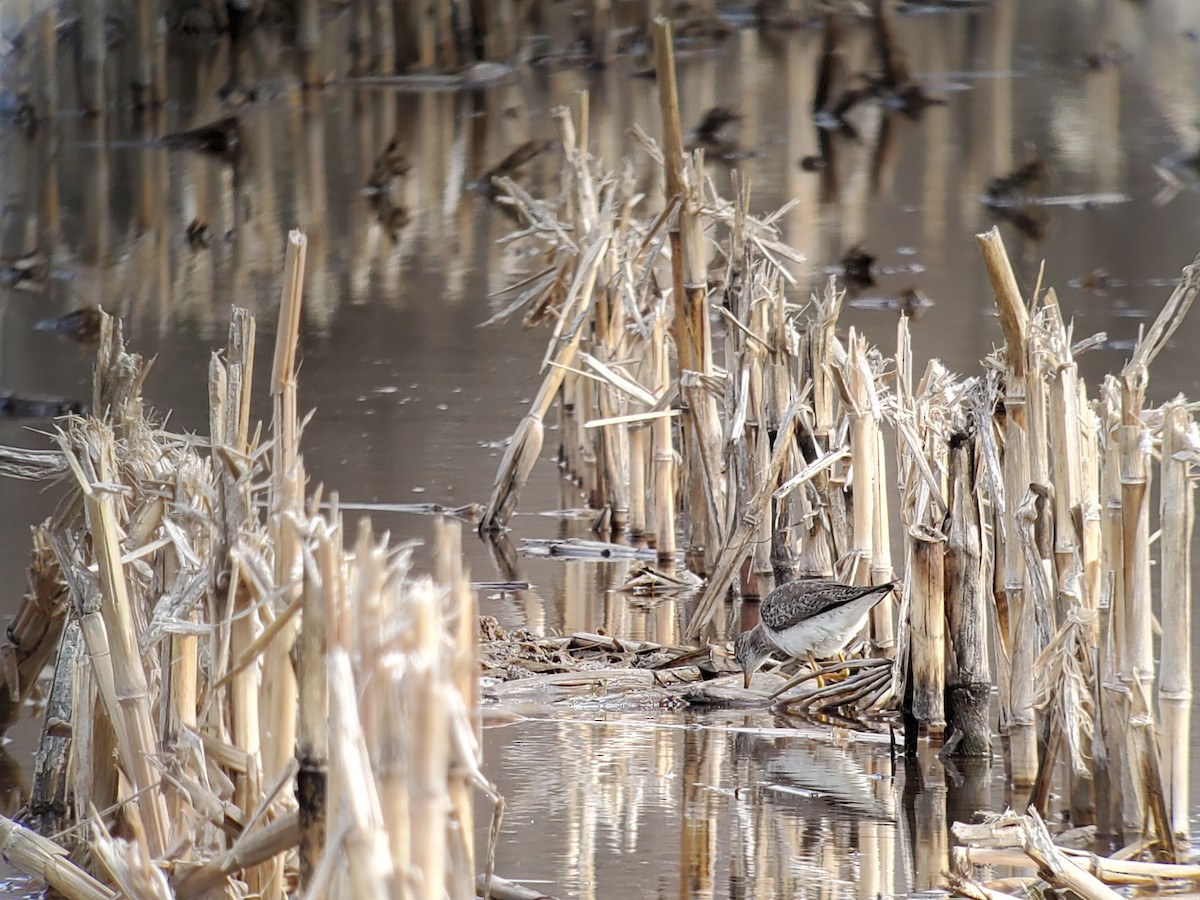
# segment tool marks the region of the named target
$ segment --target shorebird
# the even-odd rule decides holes
[[[826,658],[842,650],[862,628],[872,607],[892,590],[896,583],[871,586],[856,586],[829,580],[803,579],[780,585],[761,602],[760,622],[752,629],[739,635],[735,641],[735,657],[743,669],[745,687],[749,688],[752,675],[769,656],[777,652],[793,659],[804,656]]]

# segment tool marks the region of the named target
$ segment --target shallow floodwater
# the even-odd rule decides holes
[[[546,332],[523,332],[518,321],[480,328],[510,298],[494,296],[534,266],[522,245],[499,242],[512,225],[468,185],[523,140],[554,136],[550,111],[589,89],[591,150],[607,164],[639,153],[625,135],[633,124],[658,135],[656,87],[634,74],[646,61],[626,56],[603,73],[551,65],[532,67],[511,84],[465,93],[408,93],[336,83],[310,99],[290,88],[288,54],[263,36],[257,101],[239,111],[247,147],[236,164],[165,150],[151,139],[225,114],[216,97],[227,71],[226,46],[203,39],[173,40],[170,105],[142,120],[122,106],[91,120],[75,112],[72,54],[61,51],[62,112],[30,140],[12,123],[0,129],[0,257],[7,259],[38,249],[50,258],[50,276],[41,294],[0,287],[0,391],[87,398],[89,352],[34,326],[38,321],[95,302],[123,315],[134,348],[157,359],[146,395],[181,428],[204,429],[208,356],[223,344],[230,303],[258,314],[260,359],[269,354],[286,231],[300,226],[309,236],[300,382],[302,404],[317,410],[304,440],[311,479],[338,491],[351,516],[368,514],[400,540],[428,538],[430,519],[393,510],[398,504],[437,503],[452,507],[485,501],[506,440],[535,392]],[[898,31],[914,69],[945,102],[913,120],[871,105],[853,113],[858,140],[838,140],[835,166],[810,174],[797,163],[819,149],[810,109],[821,33],[743,30],[717,47],[680,48],[679,71],[685,127],[717,103],[741,113],[735,135],[759,213],[799,200],[780,223],[786,240],[806,255],[796,299],[823,282],[846,250],[859,242],[878,257],[877,285],[852,296],[843,317],[890,353],[894,344],[896,295],[915,285],[934,303],[912,326],[918,365],[935,354],[953,369],[972,373],[999,337],[990,293],[973,236],[995,222],[980,200],[986,184],[1036,152],[1048,161],[1052,196],[1092,195],[1105,201],[1048,206],[1037,239],[1000,224],[1024,289],[1032,290],[1042,265],[1081,338],[1103,330],[1108,341],[1080,359],[1089,381],[1116,369],[1200,248],[1198,174],[1170,163],[1200,149],[1200,7],[1190,0],[998,1],[991,5],[902,16]],[[614,710],[594,703],[522,710],[523,720],[485,730],[486,769],[508,801],[496,870],[558,896],[872,896],[935,887],[944,864],[947,822],[1004,802],[1002,769],[948,773],[932,756],[894,770],[888,741],[745,714]],[[552,430],[506,546],[465,540],[469,567],[477,580],[525,579],[530,591],[482,593],[481,612],[541,634],[582,629],[666,642],[677,640],[685,613],[671,601],[635,601],[617,592],[625,563],[554,563],[517,556],[520,539],[581,532],[579,522],[545,513],[582,506],[577,489],[557,476]],[[41,487],[0,481],[0,561],[6,614],[20,602],[30,525],[49,514],[57,494]],[[378,222],[362,192],[376,156],[394,134],[413,165],[402,190],[411,220],[393,236]],[[1151,396],[1200,395],[1194,354],[1200,322],[1193,314],[1151,371]],[[12,779],[0,797],[5,813],[18,806],[37,733],[28,725],[11,734]],[[42,447],[44,422],[0,421],[0,442]],[[847,28],[849,70],[874,68],[868,27]],[[535,196],[554,191],[554,160],[541,158],[522,179]],[[719,192],[729,194],[729,166],[712,162],[708,170]],[[1093,51],[1111,51],[1116,63],[1098,72],[1083,61]],[[191,222],[208,225],[209,247],[188,243]],[[342,23],[330,21],[331,59],[335,57]]]

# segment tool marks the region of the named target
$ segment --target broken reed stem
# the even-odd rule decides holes
[[[1100,572],[1102,591],[1108,602],[1100,604],[1102,645],[1097,691],[1097,706],[1101,712],[1103,752],[1095,754],[1098,804],[1097,814],[1098,826],[1103,834],[1119,835],[1122,831],[1125,795],[1133,790],[1128,768],[1125,735],[1130,713],[1131,695],[1124,683],[1127,666],[1124,563],[1120,466],[1116,443],[1115,417],[1119,409],[1119,393],[1115,376],[1106,376],[1100,418],[1102,440],[1100,457],[1102,502]]]
[[[1180,883],[1200,881],[1200,866],[1184,864],[1173,864],[1109,858],[1067,847],[1057,847],[1068,862],[1111,885],[1129,885],[1161,888],[1171,882]],[[1035,868],[1038,864],[1032,857],[1020,850],[1002,848],[967,846],[954,846],[952,850],[952,870],[965,873],[975,866],[1002,866],[1014,868]],[[955,823],[953,830],[957,833],[962,823]]]
[[[1186,846],[1190,833],[1189,804],[1189,750],[1192,695],[1191,658],[1191,550],[1194,525],[1194,504],[1189,460],[1186,456],[1191,419],[1183,403],[1174,402],[1164,406],[1161,476],[1161,524],[1162,671],[1158,690],[1159,710],[1162,720],[1162,775],[1170,813],[1172,835],[1178,845]]]
[[[585,314],[591,307],[599,270],[611,238],[609,234],[598,236],[580,259],[559,322],[558,341],[552,344],[548,354],[553,354],[552,363],[530,409],[518,427],[502,459],[489,500],[479,524],[480,533],[499,531],[505,527],[515,509],[520,495],[540,455],[544,437],[544,418],[558,395],[568,369],[573,366],[585,328]],[[565,338],[560,337],[562,328],[572,329]],[[576,406],[576,416],[585,414]]]
[[[947,723],[952,739],[956,734],[960,738],[951,755],[972,756],[991,756],[990,708],[991,674],[988,658],[987,608],[982,561],[982,539],[979,504],[975,481],[975,438],[971,432],[958,432],[950,437],[948,454],[949,510],[946,531],[947,539],[944,559],[949,653],[947,659]]]
[[[1085,476],[1079,403],[1080,386],[1077,365],[1072,357],[1068,334],[1063,324],[1055,293],[1052,289],[1046,295],[1045,310],[1050,339],[1056,343],[1054,364],[1048,366],[1050,379],[1048,416],[1051,481],[1054,487],[1054,545],[1055,567],[1063,589],[1087,606],[1084,592],[1088,585],[1083,581],[1081,535],[1084,512],[1084,490]]]
[[[906,733],[906,752],[911,752],[917,741],[916,724],[939,737],[945,725],[946,648],[945,643],[945,520],[948,512],[942,475],[946,470],[944,409],[946,394],[953,383],[937,359],[929,362],[917,388],[913,389],[911,363],[911,338],[906,319],[902,318],[897,329],[897,390],[895,414],[906,556],[908,563],[905,604],[906,621],[902,622],[901,658],[905,675],[897,678],[897,693],[903,689],[905,722],[914,728]]]
[[[647,478],[647,452],[646,441],[647,427],[641,423],[632,423],[628,430],[629,462],[629,533],[632,538],[639,538],[647,532],[647,506],[646,502]]]
[[[1050,641],[1056,627],[1056,602],[1058,598],[1053,553],[1053,530],[1052,509],[1049,499],[1049,462],[1047,447],[1049,437],[1046,416],[1045,355],[1038,352],[1040,343],[1038,330],[1031,329],[1027,349],[1029,356],[1026,371],[1026,387],[1027,439],[1029,443],[1029,491],[1036,494],[1035,518],[1031,534],[1031,553],[1026,553],[1027,584],[1033,601],[1036,632],[1035,657]]]
[[[435,544],[437,555],[437,581],[445,590],[445,621],[455,644],[449,660],[448,680],[457,691],[469,725],[462,737],[471,739],[452,743],[451,761],[448,785],[450,803],[456,826],[453,832],[456,839],[451,849],[450,896],[469,896],[476,868],[474,840],[474,815],[472,791],[472,773],[481,762],[478,752],[481,725],[478,715],[477,660],[477,620],[475,598],[463,566],[461,525],[443,518],[437,520],[435,527]],[[464,759],[458,758],[460,754],[470,756]]]
[[[684,150],[674,58],[673,35],[670,20],[664,17],[658,17],[653,21],[652,32],[656,78],[663,129],[663,148],[665,163],[665,192],[668,203],[674,198],[682,196],[682,171]]]
[[[822,294],[813,293],[814,310],[806,330],[806,352],[801,353],[802,377],[811,388],[811,427],[800,430],[800,436],[805,458],[809,459],[831,449],[831,439],[837,432],[835,399],[836,393],[831,364],[836,359],[840,346],[836,328],[845,294],[831,276]],[[846,502],[842,491],[833,486],[829,471],[822,471],[813,479],[823,508],[813,522],[819,526],[810,533],[809,559],[801,566],[803,571],[822,574],[836,571],[834,567],[850,549],[851,534],[846,512]]]
[[[878,448],[878,425],[874,413],[877,405],[873,397],[873,378],[866,361],[867,348],[865,338],[850,329],[846,370],[843,377],[849,400],[851,468],[854,474],[853,533],[852,541],[853,567],[850,574],[850,583],[866,586],[871,583],[875,531],[876,503],[878,492],[875,481],[879,469],[874,455]]]
[[[701,154],[697,154],[688,167],[687,191],[679,213],[683,255],[683,286],[686,296],[688,330],[687,339],[692,345],[689,353],[696,372],[705,377],[713,376],[714,369],[708,294],[707,247],[701,210],[704,173]],[[700,482],[704,504],[692,511],[692,518],[706,523],[702,533],[705,571],[710,570],[723,535],[721,529],[726,520],[726,481],[721,463],[722,425],[719,417],[716,393],[707,388],[702,377],[686,408],[693,411],[695,451],[688,451],[694,478]],[[681,364],[681,382],[686,377]]]
[[[89,666],[80,665],[72,685],[72,731],[74,738],[70,749],[69,775],[75,803],[86,797],[95,808],[109,808],[117,799],[119,774],[110,762],[115,755],[119,759],[127,758],[130,751],[124,743],[125,731],[117,727],[120,716],[115,697],[111,656],[100,610],[101,596],[97,588],[70,573],[77,558],[64,534],[56,533],[52,537],[72,593],[74,612],[78,618],[80,633]]]
[[[1070,332],[1065,326],[1054,289],[1047,290],[1043,310],[1042,351],[1048,379],[1049,471],[1053,492],[1052,530],[1054,570],[1057,580],[1056,610],[1063,628],[1073,621],[1096,621],[1093,585],[1088,581],[1085,539],[1089,507],[1085,492],[1089,484],[1096,484],[1095,456],[1085,453],[1091,412],[1087,409],[1086,418],[1080,412],[1081,400],[1086,410],[1086,396],[1073,355]],[[1095,802],[1090,752],[1080,752],[1092,738],[1089,729],[1095,726],[1077,711],[1064,717],[1075,732],[1067,741],[1072,750],[1070,798],[1072,821],[1081,825],[1095,822]],[[1077,629],[1076,634],[1084,639],[1081,653],[1087,658],[1087,668],[1094,678],[1098,634],[1094,625]],[[1061,696],[1056,703],[1066,703]]]
[[[195,732],[198,724],[199,680],[200,667],[198,663],[199,637],[195,634],[176,634],[171,636],[166,648],[167,663],[164,667],[164,676],[168,681],[168,716],[164,744],[172,745],[179,740],[189,731]],[[173,791],[170,797],[170,812],[173,819],[183,807],[183,799],[178,791]],[[197,618],[194,613],[187,613],[186,620],[191,625]],[[178,563],[172,562],[172,568],[176,567]]]
[[[1084,383],[1077,378],[1077,398],[1075,407],[1078,413],[1081,479],[1080,505],[1071,511],[1079,529],[1079,591],[1085,612],[1092,615],[1094,623],[1088,634],[1088,645],[1092,663],[1091,667],[1093,682],[1099,681],[1102,668],[1099,660],[1101,643],[1100,629],[1103,618],[1098,609],[1102,588],[1101,550],[1102,546],[1100,492],[1099,419],[1088,402]],[[1100,764],[1097,760],[1096,748],[1103,746],[1103,728],[1096,720],[1101,711],[1093,690],[1091,733],[1079,735],[1080,746],[1085,748],[1091,775],[1086,785],[1077,779],[1072,789],[1072,820],[1085,824],[1099,824],[1098,810],[1101,803],[1101,779],[1097,772]]]
[[[293,579],[300,552],[295,518],[302,517],[303,470],[300,462],[295,370],[306,250],[306,236],[294,229],[288,236],[271,383],[274,433],[267,527],[272,547],[274,585],[280,586],[273,604],[263,604],[258,613],[265,628],[272,627],[279,613],[296,603],[303,603],[301,583]],[[298,687],[291,657],[299,623],[290,617],[272,636],[258,665],[248,671],[261,682],[258,701],[262,762],[261,783],[272,784],[291,763],[296,744]],[[231,349],[230,369],[240,371],[241,393],[236,398],[236,429],[230,444],[241,453],[249,453],[249,402],[253,375],[254,327],[252,318],[235,316],[232,324],[242,331],[236,362]],[[283,895],[283,861],[272,860],[254,875],[268,896]],[[235,631],[242,640],[254,633],[250,624]],[[249,624],[257,616],[246,615]]]
[[[293,499],[291,492],[297,487],[287,483],[294,476],[298,457],[298,443],[296,405],[297,386],[295,374],[301,316],[304,273],[307,245],[306,235],[293,229],[288,235],[279,318],[272,372],[271,392],[274,403],[275,424],[279,432],[273,450],[274,457],[273,474],[276,487],[275,505],[277,509]],[[248,422],[248,402],[243,420]],[[252,357],[246,363],[252,366]]]
[[[625,425],[605,425],[597,429],[600,433],[600,447],[603,455],[605,478],[605,496],[603,506],[609,510],[611,517],[611,531],[615,533],[625,532],[629,525],[631,500],[629,495],[630,471],[627,449],[628,443],[624,435]],[[601,418],[609,419],[619,415],[620,405],[608,387],[599,386],[598,408]],[[607,362],[611,354],[605,353],[602,361]]]
[[[443,678],[439,605],[431,585],[417,584],[413,598],[413,651],[405,681],[413,714],[413,733],[420,738],[414,742],[410,787],[411,817],[417,825],[412,832],[411,858],[413,866],[422,873],[422,895],[429,900],[443,900],[447,856],[446,814],[450,805],[446,783],[446,774],[449,768],[448,721],[445,698],[442,694]]]
[[[53,842],[6,817],[0,815],[0,855],[19,870],[41,879],[52,888],[71,900],[112,900],[115,895],[110,889],[69,860],[67,851]]]
[[[781,351],[786,347],[790,348],[795,332],[789,328],[786,313],[784,290],[776,290],[762,315],[769,317],[763,326],[764,349],[776,348],[765,359],[763,408],[752,451],[740,518],[745,515],[744,504],[752,496],[753,486],[768,469],[771,456],[771,435],[780,427],[793,395],[799,388],[795,381],[799,373],[799,359]],[[803,520],[795,515],[806,492],[795,492],[781,498],[772,497],[771,515],[764,520],[757,540],[767,539],[770,543],[768,562],[777,579],[791,577],[795,571],[796,551],[794,538],[803,529]],[[803,459],[797,448],[784,458],[781,476],[786,482],[796,476],[800,469]]]
[[[596,454],[591,432],[586,429],[586,423],[591,416],[592,388],[587,378],[577,376],[571,381],[571,394],[564,394],[564,400],[569,397],[575,411],[579,425],[577,447],[579,462],[579,474],[580,484],[589,506],[595,509],[601,505],[600,488],[600,472],[599,459]]]
[[[422,825],[414,822],[412,811],[412,784],[411,737],[401,731],[391,714],[391,709],[404,708],[411,718],[412,708],[403,705],[409,688],[396,680],[396,673],[382,652],[376,632],[387,627],[388,619],[401,614],[405,617],[406,633],[397,637],[397,643],[407,657],[413,653],[414,641],[410,608],[402,611],[389,608],[387,594],[378,587],[386,578],[382,561],[373,547],[370,530],[365,521],[360,526],[355,556],[360,597],[379,596],[370,606],[371,617],[365,621],[361,636],[359,653],[367,656],[369,664],[364,666],[363,680],[375,680],[389,685],[387,692],[381,695],[382,704],[373,704],[371,726],[375,735],[376,778],[388,836],[392,865],[397,872],[407,872],[412,866],[413,831]],[[347,613],[354,599],[343,599],[340,609]],[[378,586],[374,589],[366,587],[372,582]]]
[[[1027,589],[1025,567],[1019,539],[1018,507],[1030,484],[1030,467],[1026,407],[1027,391],[1026,382],[1028,313],[998,230],[994,228],[985,234],[976,235],[990,280],[1005,340],[1004,449],[1003,455],[1004,499],[1003,547],[997,551],[1003,588],[1007,600],[1011,673],[1009,705],[1012,719],[1009,735],[1013,784],[1020,786],[1032,785],[1038,772],[1038,752],[1034,700],[1033,665],[1037,654],[1035,610]]]
[[[247,868],[256,866],[296,846],[299,840],[299,825],[297,813],[289,812],[250,833],[243,833],[229,849],[184,874],[175,885],[176,897],[183,900],[204,895],[226,877]]]
[[[604,459],[606,503],[611,515],[611,532],[620,533],[628,531],[632,501],[631,490],[631,469],[628,430],[630,426],[622,424],[599,426],[600,446]],[[605,284],[598,287],[597,296],[595,351],[600,366],[609,366],[621,355],[620,340],[625,331],[624,305],[616,301],[615,290],[609,286],[612,278],[606,273]],[[623,415],[628,409],[628,400],[609,384],[597,384],[600,418],[609,419]],[[606,257],[605,269],[609,272],[615,268],[615,247],[611,242]]]
[[[1132,772],[1132,787],[1123,798],[1126,824],[1133,825],[1140,812],[1149,810],[1162,851],[1170,857],[1176,852],[1162,783],[1154,719],[1149,695],[1153,679],[1153,655],[1150,602],[1148,435],[1141,414],[1150,365],[1180,324],[1200,290],[1200,257],[1182,270],[1182,278],[1149,330],[1141,337],[1119,379],[1119,401],[1116,379],[1106,380],[1106,404],[1110,410],[1120,408],[1117,431],[1120,514],[1120,541],[1124,556],[1121,567],[1123,643],[1119,645],[1126,666],[1117,668],[1117,675],[1131,695],[1126,743],[1131,762],[1122,774]]]
[[[112,660],[113,691],[118,707],[113,723],[120,737],[118,744],[127,752],[121,763],[137,797],[148,848],[152,856],[160,856],[167,846],[167,809],[159,789],[160,772],[151,762],[159,754],[152,720],[147,681],[138,644],[138,629],[127,586],[119,541],[120,532],[114,507],[115,497],[107,491],[97,492],[96,483],[109,485],[116,477],[112,430],[104,429],[98,432],[95,479],[83,485],[88,523],[93,539],[101,586],[100,620],[103,626]]]
[[[57,649],[67,618],[68,593],[51,542],[46,524],[33,528],[31,535],[32,549],[27,575],[28,585],[17,612],[7,627],[3,650],[15,663],[0,668],[0,734],[15,722],[35,688],[39,676]]]
[[[461,622],[448,619],[442,601],[451,584],[438,591],[426,578],[410,584],[406,578],[407,556],[392,557],[374,538],[368,521],[361,520],[348,584],[334,588],[337,620],[329,635],[342,662],[341,683],[331,695],[332,707],[357,704],[357,711],[335,714],[334,757],[328,807],[350,857],[349,871],[337,864],[337,878],[348,879],[356,896],[377,896],[379,891],[398,892],[402,878],[414,886],[414,896],[441,897],[449,874],[451,886],[460,884],[467,874],[456,870],[462,859],[449,853],[451,794],[447,791],[451,767],[448,748],[449,726],[459,705],[448,702],[455,665],[445,637],[461,628]],[[332,560],[333,566],[321,565],[323,583],[338,586],[348,564],[334,539],[320,555]],[[319,886],[334,877],[328,852],[312,883]],[[452,575],[457,567],[439,551],[439,573]],[[365,780],[342,767],[351,760],[365,773]]]
[[[930,733],[940,734],[945,726],[945,610],[944,565],[945,537],[929,529],[919,529],[922,533],[913,535],[910,556],[912,567],[909,579],[911,598],[911,641],[913,692],[912,714]]]
[[[296,752],[298,767],[296,786],[300,830],[299,871],[301,889],[307,889],[325,846],[328,823],[327,787],[329,763],[328,730],[328,689],[325,670],[326,636],[333,619],[328,593],[333,576],[333,546],[341,532],[336,531],[332,537],[323,523],[319,523],[314,531],[315,551],[305,553],[305,571],[297,660],[299,709]]]
[[[1010,403],[1011,395],[1006,400],[1005,459],[1014,461],[1005,465],[1006,521],[1007,538],[1003,551],[1003,581],[1008,613],[1010,661],[1009,707],[1011,718],[1009,735],[1014,785],[1032,786],[1038,770],[1038,755],[1033,675],[1037,638],[1034,606],[1025,583],[1025,565],[1021,555],[1020,525],[1018,513],[1022,487],[1027,483],[1024,454],[1017,444],[1025,439],[1016,404]]]
[[[281,300],[272,373],[272,385],[274,436],[268,528],[273,547],[274,583],[281,588],[273,604],[263,609],[268,624],[282,611],[302,601],[302,583],[296,576],[301,567],[298,521],[303,519],[304,468],[299,455],[299,432],[296,369],[307,241],[304,234],[294,229],[288,235]],[[262,697],[267,714],[264,720],[266,748],[263,763],[263,781],[271,784],[291,762],[296,742],[297,681],[291,655],[300,624],[292,617],[272,639],[263,658]],[[239,415],[239,442],[246,443],[249,418],[249,387],[252,374],[253,328],[250,324],[249,352],[244,367],[245,390]],[[282,892],[282,867],[276,866],[271,876],[275,881],[274,893]]]
[[[582,428],[575,410],[575,383],[579,376],[574,372],[568,372],[561,387],[561,398],[559,406],[560,456],[558,462],[567,477],[572,480],[578,481],[580,477],[579,451]]]
[[[1031,806],[1028,817],[1024,820],[1022,846],[1025,851],[1049,877],[1053,884],[1070,890],[1079,896],[1091,900],[1119,900],[1123,896],[1106,885],[1093,875],[1072,864],[1054,843],[1039,814]]]
[[[717,565],[702,596],[697,603],[686,633],[688,640],[697,640],[710,623],[748,552],[748,547],[764,516],[769,514],[771,503],[784,463],[792,448],[799,417],[797,403],[788,410],[777,437],[770,464],[763,480],[756,489],[736,530],[729,535],[717,558]],[[806,476],[811,479],[817,471],[823,471],[824,466],[818,462],[809,467]]]
[[[884,561],[880,563],[875,556],[887,531],[887,524],[881,522],[887,515],[886,482],[883,461],[879,454],[882,446],[882,434],[879,424],[879,406],[872,373],[867,358],[868,349],[866,339],[851,329],[848,345],[847,364],[843,378],[849,401],[851,469],[854,474],[852,551],[854,559],[851,582],[860,585],[889,583],[892,579],[889,547]],[[893,603],[890,595],[872,609],[868,633],[877,647],[886,651],[894,648],[894,634],[892,621]]]
[[[69,725],[71,729],[88,727],[91,722],[77,720],[74,711],[76,690],[88,691],[85,676],[87,669],[82,652],[82,637],[78,620],[74,618],[64,630],[44,713],[37,753],[35,757],[28,803],[22,817],[25,824],[40,834],[57,834],[69,826],[71,779],[69,763],[73,733],[64,735],[62,725]]]
[[[882,430],[876,426],[876,455],[875,500],[876,512],[873,523],[872,542],[872,584],[884,584],[895,580],[895,572],[892,564],[889,493],[884,437]],[[874,644],[884,658],[894,658],[896,650],[895,623],[895,592],[891,592],[871,610],[871,632]]]
[[[228,610],[226,623],[229,660],[254,659],[254,663],[236,671],[230,680],[229,700],[234,744],[256,762],[237,774],[235,798],[239,808],[248,811],[256,808],[261,800],[262,772],[260,765],[262,741],[259,688],[261,665],[255,650],[261,630],[257,590],[239,561],[240,541],[254,519],[249,474],[244,463],[248,449],[248,438],[243,432],[243,414],[253,370],[254,329],[250,317],[243,312],[231,317],[227,355],[223,367],[214,357],[213,370],[218,377],[220,387],[210,386],[210,396],[218,395],[209,420],[215,419],[213,440],[214,454],[219,460],[221,529],[213,564],[220,569],[213,585],[214,591],[222,591],[222,583],[227,579],[223,609]],[[247,882],[256,890],[266,889],[270,873],[250,871]]]
[[[384,900],[393,894],[393,881],[398,873],[388,848],[379,798],[376,793],[369,755],[363,739],[364,724],[360,719],[353,672],[349,656],[344,648],[332,645],[327,652],[327,666],[330,695],[331,760],[345,786],[338,794],[335,808],[339,814],[341,845],[326,849],[345,853],[345,876],[350,895],[367,900]]]
[[[622,400],[606,384],[582,377],[576,377],[570,397],[580,422],[580,452],[586,464],[585,489],[590,507],[608,510],[608,523],[615,532],[623,531],[628,523],[628,478],[623,436],[619,426],[586,427],[592,419],[611,420],[622,410]],[[586,149],[589,100],[587,91],[578,93],[580,130],[578,136],[570,108],[561,105],[553,113],[565,159],[563,173],[564,197],[573,232],[584,235],[592,234],[598,220],[597,198]],[[602,370],[615,355],[615,335],[621,332],[609,300],[613,266],[613,244],[611,240],[601,256],[597,283],[583,328],[588,330],[581,344],[592,354],[586,358],[593,369]]]
[[[1079,418],[1082,478],[1081,495],[1082,500],[1078,513],[1081,529],[1081,560],[1083,584],[1082,597],[1089,609],[1097,609],[1101,595],[1103,574],[1101,565],[1102,539],[1100,488],[1100,420],[1088,401],[1084,384],[1080,379],[1077,385],[1078,398],[1075,405]]]
[[[724,399],[729,437],[726,443],[727,490],[723,520],[719,524],[720,533],[728,533],[735,528],[753,494],[753,487],[768,464],[767,421],[779,413],[768,380],[772,324],[776,302],[755,303],[750,278],[741,282],[740,289],[730,293],[731,321],[739,326],[725,329],[725,369],[732,374],[738,372],[736,385],[731,381]],[[775,532],[773,514],[763,518],[754,540],[754,553],[742,587],[742,594],[761,595],[764,591],[759,578],[772,571],[771,554]],[[730,234],[730,258],[743,268],[754,267],[746,245],[750,198],[750,187],[734,174],[734,218]]]
[[[679,108],[672,29],[668,18],[655,18],[653,29],[654,54],[663,129],[667,204],[680,200],[677,222],[669,232],[673,281],[672,297],[675,308],[675,333],[681,380],[688,371],[706,375],[712,373],[712,352],[707,299],[707,257],[702,219],[699,214],[702,171],[698,164],[687,172]],[[720,475],[720,430],[715,397],[704,390],[688,392],[692,401],[683,403],[681,425],[687,505],[685,542],[689,551],[702,551],[705,570],[713,563],[720,534],[713,533],[712,522],[724,522],[724,481]]]
[[[1118,432],[1122,538],[1124,566],[1122,571],[1128,644],[1128,678],[1148,685],[1152,683],[1154,672],[1153,648],[1151,634],[1149,534],[1149,471],[1147,463],[1148,452],[1142,446],[1143,427],[1141,421],[1145,385],[1144,374],[1122,377],[1121,404],[1121,419]]]
[[[1121,379],[1121,414],[1118,435],[1122,536],[1124,567],[1121,576],[1123,580],[1127,668],[1117,675],[1130,692],[1131,704],[1126,741],[1132,755],[1133,795],[1124,797],[1123,823],[1130,832],[1141,827],[1145,813],[1160,787],[1146,782],[1147,767],[1136,763],[1140,753],[1153,744],[1154,721],[1149,704],[1154,681],[1149,540],[1150,475],[1148,465],[1148,450],[1142,447],[1143,426],[1141,422],[1146,376],[1145,372],[1134,369],[1123,373]]]
[[[466,714],[465,720],[456,731],[459,739],[453,743],[462,758],[456,758],[451,774],[450,788],[451,802],[457,818],[457,835],[461,848],[461,855],[454,857],[452,870],[456,890],[468,891],[478,865],[475,843],[474,776],[482,765],[482,723],[479,706],[479,682],[478,607],[476,596],[464,570],[455,591],[457,609],[454,653],[451,661],[453,681]],[[488,869],[493,865],[489,856]]]
[[[675,460],[671,418],[664,416],[654,420],[651,427],[654,486],[654,516],[657,558],[661,561],[674,563],[676,552],[676,535]],[[652,380],[655,392],[661,396],[671,389],[664,317],[660,306],[653,323],[650,349]]]

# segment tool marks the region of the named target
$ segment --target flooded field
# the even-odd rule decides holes
[[[168,105],[140,116],[120,103],[96,118],[79,114],[71,42],[59,43],[60,112],[29,135],[11,120],[0,128],[0,396],[87,398],[91,351],[37,324],[92,303],[124,316],[134,349],[155,359],[145,393],[178,427],[207,428],[204,380],[211,353],[223,345],[230,304],[248,306],[268,332],[279,300],[285,233],[299,226],[310,239],[300,378],[301,407],[316,409],[303,441],[311,479],[337,491],[350,516],[365,515],[400,540],[428,541],[433,521],[411,505],[484,503],[506,441],[536,392],[546,336],[510,320],[481,327],[509,302],[498,292],[532,273],[524,245],[501,241],[515,226],[481,192],[476,180],[522,142],[554,137],[550,111],[589,90],[591,152],[611,164],[623,156],[644,163],[628,129],[659,133],[657,94],[637,48],[601,72],[537,55],[560,38],[531,43],[532,63],[492,86],[456,91],[356,85],[337,77],[319,94],[301,95],[289,75],[295,60],[276,35],[260,34],[253,54],[255,101],[236,109],[241,147],[235,159],[171,150],[157,139],[228,115],[218,95],[228,76],[228,42],[197,36],[170,37]],[[780,221],[784,240],[806,255],[792,299],[802,302],[857,246],[875,259],[842,316],[890,354],[904,297],[922,296],[912,330],[918,365],[937,355],[952,369],[972,371],[1001,337],[974,235],[999,222],[1023,288],[1031,291],[1042,264],[1080,338],[1105,331],[1105,341],[1079,359],[1088,383],[1118,368],[1200,246],[1200,9],[1188,0],[998,1],[966,8],[909,6],[897,25],[915,72],[942,103],[912,115],[867,103],[851,113],[854,136],[821,132],[812,117],[821,30],[756,30],[742,8],[725,11],[736,32],[721,42],[681,46],[677,60],[685,130],[718,105],[736,112],[707,173],[726,195],[732,167],[751,180],[756,213],[798,201]],[[597,694],[568,708],[531,699],[491,717],[483,738],[486,770],[507,801],[496,872],[557,896],[806,896],[866,898],[939,887],[952,820],[1005,805],[1003,762],[974,771],[944,766],[927,751],[914,763],[894,760],[888,735],[862,735],[747,712],[637,709]],[[617,593],[630,562],[562,562],[517,555],[522,538],[586,535],[580,491],[558,475],[552,429],[510,534],[498,542],[463,541],[473,579],[529,581],[529,590],[481,590],[480,612],[537,635],[580,630],[679,644],[686,606]],[[30,527],[54,509],[56,490],[1,481],[0,568],[7,576],[0,611],[11,616],[23,588]],[[1156,364],[1150,390],[1157,400],[1196,391],[1200,321],[1193,313]],[[1031,209],[983,202],[990,181],[1033,159],[1044,160],[1049,202]],[[33,722],[11,735],[0,806],[9,815],[20,805],[37,736]],[[377,157],[393,136],[410,164],[385,211],[364,193]],[[45,419],[0,420],[0,443],[44,447]],[[521,184],[536,197],[551,192],[558,166],[544,154],[522,170]],[[845,51],[850,71],[869,68],[870,28],[847,24]],[[328,21],[328,66],[338,73],[347,24],[341,15]],[[42,274],[23,280],[16,262],[34,254]]]

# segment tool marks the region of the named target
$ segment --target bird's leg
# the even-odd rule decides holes
[[[807,652],[808,664],[814,673],[819,672],[819,665],[811,650]],[[821,689],[825,686],[823,677],[819,675],[816,676],[817,689]]]
[[[816,681],[819,688],[823,688],[827,681],[836,682],[845,680],[849,678],[851,673],[847,667],[844,669],[817,676]],[[810,650],[808,653],[808,661],[810,666],[814,672],[818,671],[819,664]],[[845,650],[839,650],[835,655],[838,662],[842,664],[846,664],[847,658]]]
[[[839,671],[836,674],[839,680],[844,680],[850,677],[850,670],[847,668]],[[844,649],[838,651],[836,655],[839,663],[845,664],[847,660],[847,657]]]

